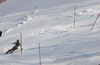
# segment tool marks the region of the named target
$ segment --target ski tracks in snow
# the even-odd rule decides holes
[[[45,28],[36,32],[40,35],[52,35],[54,38],[52,39],[55,39],[56,36],[56,39],[60,40],[60,39],[63,41],[61,41],[58,43],[54,45],[45,46],[41,47],[44,51],[46,49],[46,51],[48,52],[43,52],[42,55],[46,56],[44,55],[46,55],[50,56],[50,52],[52,52],[52,51],[54,52],[54,48],[55,49],[61,47],[61,48],[65,46],[67,46],[65,47],[75,44],[83,43],[82,42],[84,39],[84,42],[91,40],[92,35],[91,37],[92,32],[90,35],[90,30],[92,23],[86,23],[87,21],[85,23],[81,23],[82,24],[81,26],[80,23],[79,23],[76,24],[80,24],[79,25],[74,27],[74,26],[71,25],[73,24],[65,25],[61,25],[53,27],[47,28]],[[56,57],[58,57],[63,56],[61,55],[67,56],[66,54],[70,54],[68,55],[74,54],[78,54],[78,56],[69,57],[67,58],[68,57],[64,58],[59,58],[55,59],[52,61],[49,62],[56,63],[57,63],[61,61],[62,62],[71,60],[73,62],[68,63],[68,65],[79,64],[76,60],[81,59],[79,58],[90,57],[90,55],[88,54],[86,54],[82,52],[75,51],[71,51],[69,52],[68,52],[65,54],[62,53],[64,52],[60,53],[60,52],[51,53],[52,55],[52,56],[56,54],[56,53],[58,53],[58,56],[56,55]],[[16,28],[21,26],[25,24],[29,21],[33,19],[33,14],[38,12],[37,8],[36,10],[34,10],[30,13],[29,14],[24,16],[20,21],[20,23],[16,25],[16,26],[5,30],[5,31],[3,32],[8,33]],[[79,12],[77,12],[77,17],[81,16],[83,19],[86,18],[86,15],[84,15],[84,12],[88,15],[89,15],[90,18],[97,17],[94,15],[88,14],[88,12],[92,13],[94,12],[90,9],[92,8],[85,10],[86,11]],[[74,16],[68,16],[64,14],[60,14],[62,15],[58,17],[58,19],[62,19],[68,17],[72,18]],[[11,63],[15,64],[13,63],[19,63],[19,65],[21,64],[22,65],[26,65],[29,63],[18,62],[16,61],[14,62],[9,61],[7,62],[11,64]],[[25,50],[34,50],[39,48],[28,48]],[[3,60],[2,62],[0,62],[2,64],[4,64]],[[69,39],[71,38],[73,37],[73,39]],[[47,51],[47,49],[49,49],[49,51]],[[32,64],[30,63],[30,65],[34,65]],[[72,60],[77,59],[74,61]],[[36,55],[38,54],[33,54]],[[64,38],[65,36],[65,40]],[[45,49],[44,49],[42,48],[45,48]],[[51,49],[52,47],[53,49]],[[62,39],[63,37],[63,40]]]
[[[9,33],[9,32],[14,30],[16,28],[21,26],[25,24],[34,18],[34,14],[38,12],[38,7],[35,7],[33,11],[30,12],[18,21],[20,23],[18,24],[17,24],[14,26],[10,28],[4,30],[3,32],[5,33]],[[22,11],[22,13],[23,13],[23,12]],[[16,16],[16,15],[15,14],[15,16]]]

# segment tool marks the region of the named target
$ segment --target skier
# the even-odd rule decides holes
[[[2,36],[2,31],[0,31],[0,36]]]
[[[14,53],[12,52],[15,51],[17,48],[18,50],[19,44],[21,48],[21,46],[21,45],[19,41],[19,39],[16,40],[18,41],[11,43],[14,44],[15,44],[14,47],[7,51],[6,54],[8,54],[8,52]],[[21,50],[22,50],[23,49],[21,49]]]

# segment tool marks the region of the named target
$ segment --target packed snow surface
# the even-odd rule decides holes
[[[1,3],[0,4],[0,30],[3,31],[3,35],[4,36],[0,37],[0,65],[38,65],[40,64],[39,57],[39,44],[40,42],[41,61],[41,65],[96,65],[100,64],[100,19],[99,17],[93,28],[91,32],[90,30],[97,17],[100,12],[100,0],[6,0],[5,2]],[[10,53],[6,55],[5,52],[9,49],[13,47],[13,44],[10,43],[17,41],[15,40],[20,39],[20,32],[22,32],[22,45],[23,49],[22,54],[21,56],[21,51],[20,47],[15,51],[12,54]],[[74,8],[76,5],[75,25],[74,27]]]

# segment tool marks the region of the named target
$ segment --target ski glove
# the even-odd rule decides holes
[[[23,51],[23,47],[21,50]]]
[[[12,44],[15,44],[15,42],[12,42]]]

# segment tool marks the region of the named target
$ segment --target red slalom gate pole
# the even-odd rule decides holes
[[[7,0],[0,0],[0,4],[1,3],[5,1]]]
[[[93,28],[97,20],[100,15],[100,12],[96,19],[90,31],[92,31]]]
[[[2,3],[2,0],[0,0],[0,3]]]
[[[21,56],[22,54],[22,32],[20,32],[20,36],[21,46]]]

